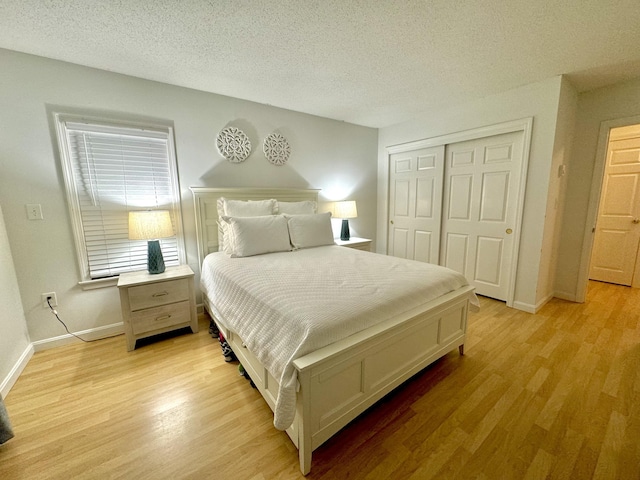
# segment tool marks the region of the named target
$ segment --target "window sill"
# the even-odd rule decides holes
[[[90,290],[108,287],[116,286],[118,281],[118,277],[112,277],[108,278],[95,280],[80,281],[79,284],[83,290]]]

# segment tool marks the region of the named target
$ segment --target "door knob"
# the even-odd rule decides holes
[[[507,234],[512,234],[513,230],[511,228],[507,228],[506,231]]]
[[[640,219],[638,218],[634,218],[632,221],[632,223],[636,224],[640,223]]]
[[[392,224],[394,224],[394,221],[392,220],[389,222]]]

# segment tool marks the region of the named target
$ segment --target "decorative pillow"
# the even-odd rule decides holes
[[[228,224],[222,220],[222,217],[225,216],[224,207],[224,203],[225,199],[221,197],[217,199],[217,214],[218,222],[217,220],[218,230],[218,250],[230,254],[227,250],[229,241],[226,237],[228,236],[227,228]]]
[[[224,216],[243,217],[270,215],[275,215],[277,208],[277,203],[275,199],[271,199],[258,201],[252,201],[232,200],[222,197],[217,200],[217,210],[219,220]],[[229,233],[228,224],[223,221],[218,221],[218,239],[219,249],[230,255],[233,250],[232,240]]]
[[[277,204],[278,213],[283,214],[293,215],[306,214],[313,214],[317,213],[317,206],[316,202],[312,201],[286,202],[282,202],[278,201]]]
[[[326,212],[318,214],[285,215],[287,218],[291,243],[295,249],[299,249],[334,244],[333,233],[330,220],[331,216],[330,212]]]
[[[273,199],[254,201],[248,201],[224,199],[224,211],[226,216],[239,217],[251,217],[269,215],[273,215],[277,213],[277,201]]]
[[[278,215],[271,215],[269,216],[245,217],[235,217],[223,216],[222,219],[228,226],[229,233],[232,239],[233,248],[231,254],[232,257],[244,257],[268,253],[288,251],[292,249],[290,244],[287,220],[284,216]]]

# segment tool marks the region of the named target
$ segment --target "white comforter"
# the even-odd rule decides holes
[[[297,379],[293,361],[297,358],[468,284],[464,276],[444,267],[336,246],[325,246],[289,252],[275,253],[242,258],[232,258],[221,252],[208,255],[203,262],[201,285],[215,309],[217,320],[240,336],[248,348],[280,383],[280,389],[274,414],[274,426],[282,431],[290,426],[295,416],[296,388]],[[472,302],[478,304],[475,295],[471,294]]]

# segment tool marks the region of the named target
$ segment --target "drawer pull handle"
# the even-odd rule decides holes
[[[151,296],[155,297],[158,297],[165,296],[169,294],[168,292],[164,291],[164,292],[155,293]]]
[[[171,318],[171,315],[163,315],[165,316],[156,317],[155,321],[159,321],[166,320]]]

